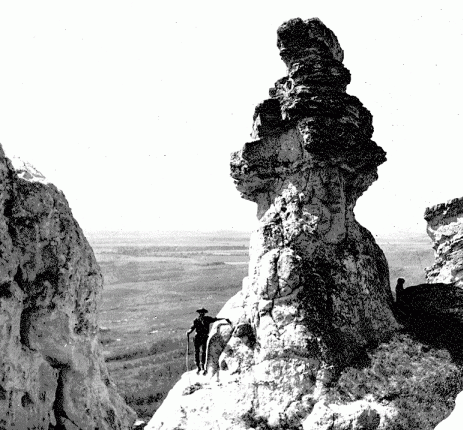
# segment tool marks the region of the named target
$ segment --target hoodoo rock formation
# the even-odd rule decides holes
[[[217,350],[218,340],[210,347],[218,357],[211,380],[187,373],[173,389],[146,429],[230,429],[271,428],[299,429],[342,369],[367,347],[388,339],[398,326],[393,315],[387,260],[371,234],[356,221],[353,210],[357,200],[377,178],[377,167],[386,160],[385,153],[372,139],[372,116],[356,97],[346,94],[351,75],[343,64],[343,52],[335,35],[318,19],[292,19],[278,28],[277,46],[289,72],[270,91],[270,98],[258,105],[255,111],[252,141],[245,144],[242,150],[231,155],[231,174],[242,197],[257,203],[258,226],[251,238],[249,276],[243,280],[243,289],[220,313],[233,321],[233,332],[226,326],[213,328],[214,337],[222,333],[219,356]],[[370,405],[368,415],[375,416],[376,428],[380,425],[383,416]],[[352,414],[352,421],[365,414],[360,410]]]
[[[72,214],[64,195],[42,175],[26,163],[18,163],[16,172],[0,147],[0,404],[0,428],[5,429],[129,429],[135,419],[135,414],[122,400],[110,379],[101,355],[97,335],[98,327],[97,314],[102,286],[102,276],[92,250]]]

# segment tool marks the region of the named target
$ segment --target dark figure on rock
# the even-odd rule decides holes
[[[398,278],[397,281],[396,290],[395,288],[396,298],[396,302],[399,303],[403,297],[404,287],[405,279],[403,278]]]
[[[396,317],[398,321],[403,322],[405,321],[408,313],[406,304],[404,302],[404,296],[405,286],[404,288],[405,278],[398,278],[397,283],[395,289],[395,297],[394,312]]]
[[[230,325],[231,323],[230,319],[224,318],[216,318],[204,315],[209,311],[203,308],[196,310],[199,315],[193,322],[192,326],[190,328],[187,332],[187,337],[189,342],[189,335],[196,329],[196,334],[194,338],[195,356],[195,361],[197,368],[198,375],[202,369],[206,375],[205,365],[206,359],[207,343],[209,332],[210,325],[215,322],[221,320],[226,320]]]

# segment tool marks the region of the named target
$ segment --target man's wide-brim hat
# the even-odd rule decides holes
[[[200,308],[202,309],[199,309],[195,312],[200,313],[208,313],[208,310],[204,308]]]

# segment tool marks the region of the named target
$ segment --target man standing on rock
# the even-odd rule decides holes
[[[196,311],[199,315],[193,322],[192,326],[190,328],[187,332],[187,338],[189,343],[189,335],[196,329],[196,334],[194,338],[195,356],[195,361],[197,368],[197,373],[198,375],[202,369],[206,375],[205,367],[207,344],[210,324],[219,320],[226,320],[230,325],[231,323],[230,319],[224,318],[217,318],[211,317],[204,315],[209,311],[203,308]],[[200,348],[201,350],[201,357],[200,354]]]
[[[398,278],[397,281],[396,290],[395,288],[396,296],[396,303],[400,303],[403,298],[404,287],[405,279],[403,278]]]

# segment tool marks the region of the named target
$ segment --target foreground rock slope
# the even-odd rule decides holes
[[[98,326],[97,316],[102,286],[102,276],[92,250],[74,218],[64,195],[42,175],[28,164],[15,160],[16,171],[0,147],[0,400],[0,429],[128,429],[135,420],[135,413],[126,406],[110,379],[101,355],[97,336]]]
[[[358,99],[345,93],[351,75],[343,64],[343,52],[335,35],[318,19],[293,19],[278,28],[277,46],[289,72],[270,91],[270,98],[258,105],[255,111],[252,141],[245,144],[242,150],[231,155],[231,174],[242,197],[257,203],[258,227],[251,237],[249,275],[244,279],[242,291],[227,303],[220,315],[233,320],[233,328],[217,322],[209,341],[208,377],[199,377],[190,372],[176,385],[148,425],[146,429],[234,429],[261,428],[310,429],[321,414],[335,410],[324,406],[323,396],[345,366],[367,347],[388,339],[398,326],[392,312],[392,299],[387,261],[371,234],[357,222],[353,211],[357,200],[377,178],[377,167],[386,160],[385,153],[371,138],[373,131],[371,115]],[[377,429],[386,416],[366,399],[348,410],[352,419],[346,419],[347,427],[374,417]]]

